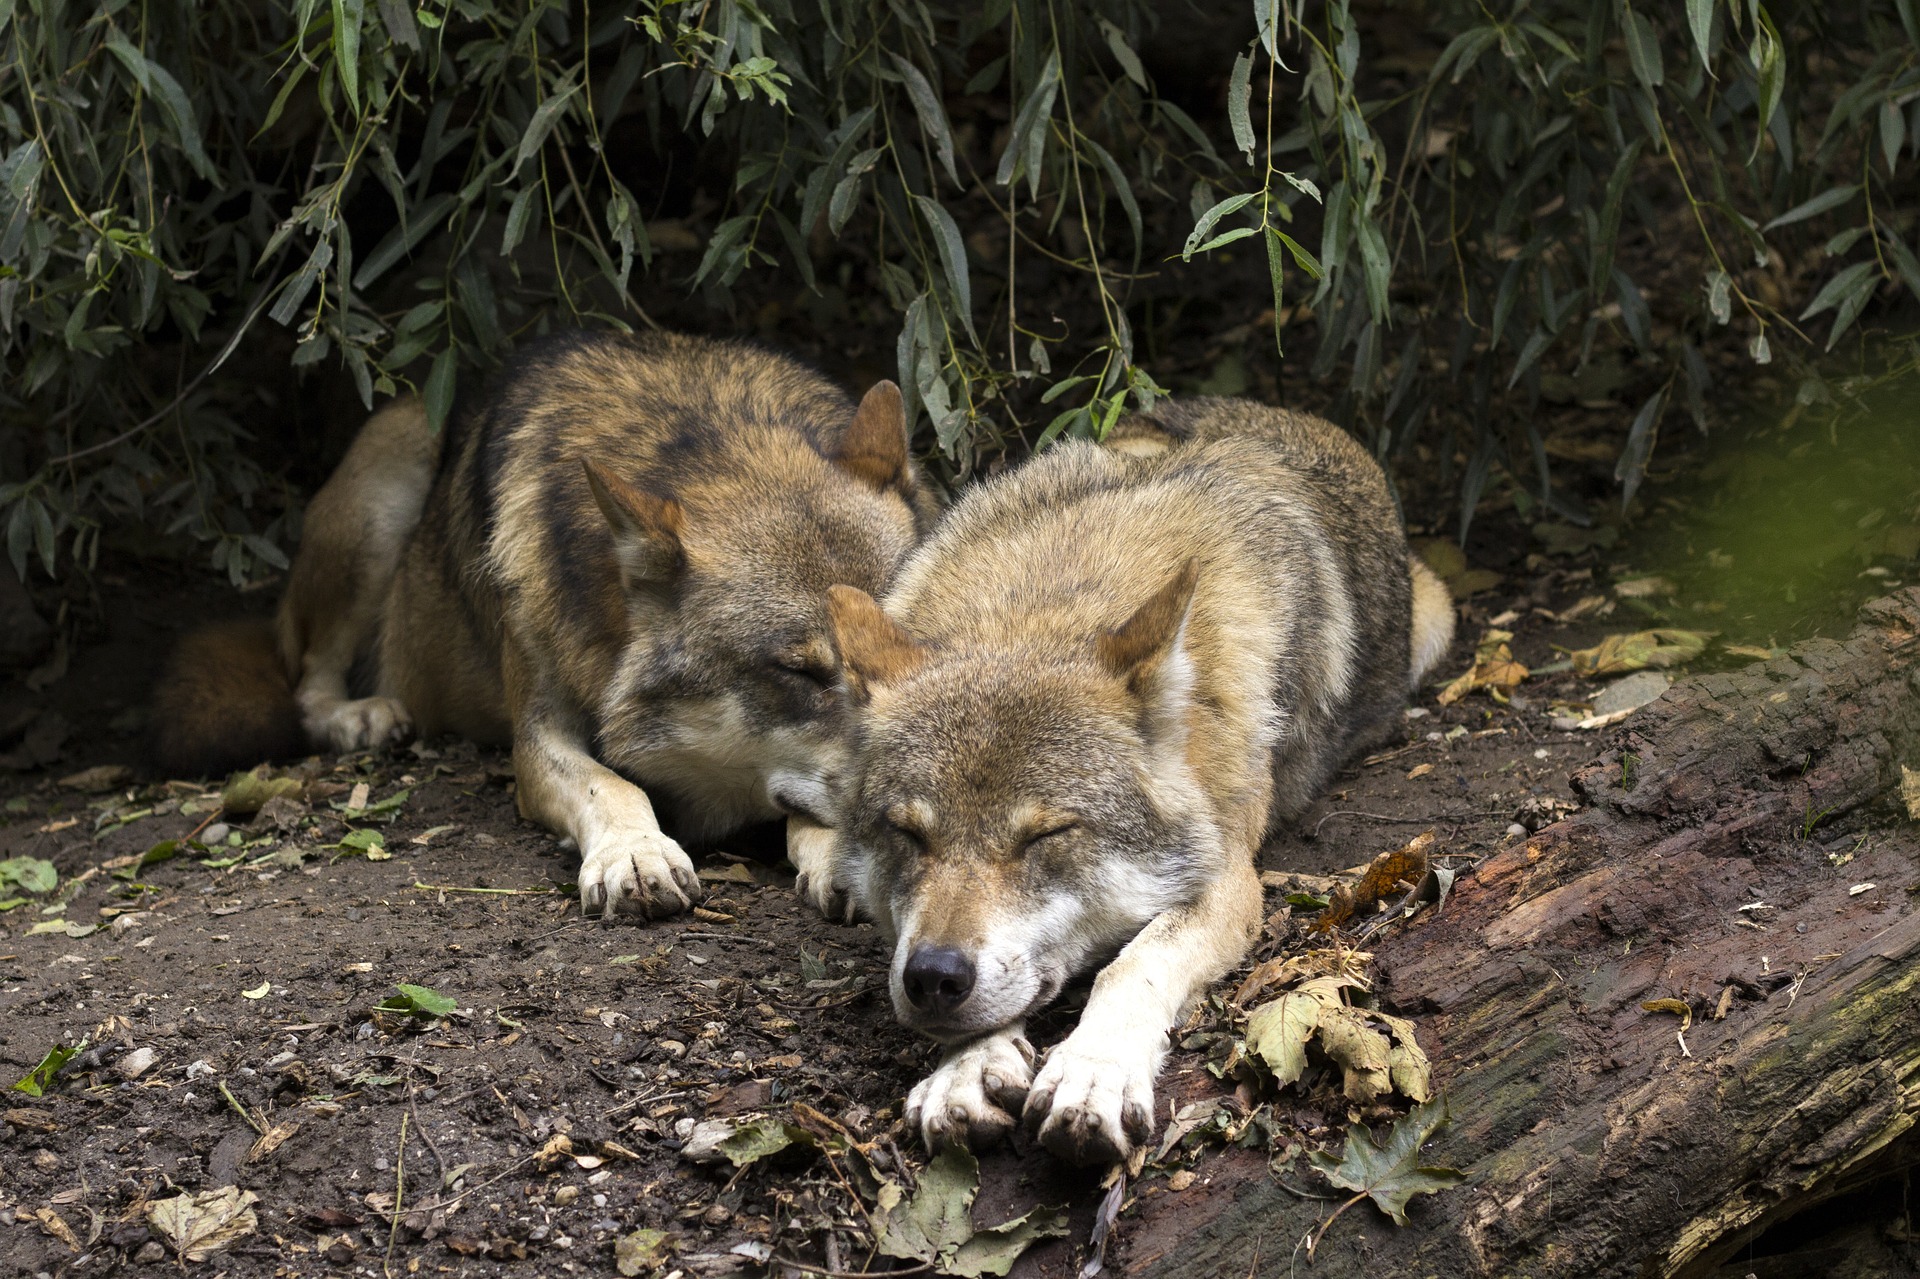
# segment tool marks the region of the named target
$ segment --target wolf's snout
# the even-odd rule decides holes
[[[946,1014],[952,1012],[966,1001],[974,988],[975,968],[969,957],[956,949],[921,944],[913,950],[904,968],[903,983],[906,996],[914,1008],[924,1013]]]

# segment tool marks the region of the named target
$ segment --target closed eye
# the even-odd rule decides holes
[[[771,669],[788,678],[802,680],[822,689],[831,687],[833,680],[832,673],[811,665],[775,659],[768,663]]]
[[[1026,836],[1021,845],[1023,852],[1033,849],[1044,841],[1068,834],[1079,829],[1081,824],[1078,820],[1067,820],[1034,832]]]

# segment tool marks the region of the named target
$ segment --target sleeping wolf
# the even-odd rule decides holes
[[[304,538],[274,630],[224,628],[187,639],[156,695],[157,761],[175,772],[214,772],[306,746],[346,751],[392,742],[414,731],[512,744],[520,812],[578,842],[582,900],[588,911],[667,913],[687,908],[699,888],[690,859],[661,829],[650,795],[670,802],[684,834],[707,839],[754,820],[821,811],[841,729],[825,594],[837,582],[878,591],[932,518],[931,499],[910,462],[900,393],[879,382],[857,406],[813,370],[748,344],[663,335],[634,338],[576,333],[527,348],[482,402],[456,413],[443,447],[416,400],[400,401],[373,415],[307,513]]]
[[[901,570],[884,609],[859,588],[836,585],[831,595],[833,631],[852,710],[840,834],[829,870],[837,889],[895,932],[890,991],[900,1020],[951,1046],[943,1064],[911,1093],[908,1113],[930,1146],[991,1141],[1022,1111],[1047,1148],[1080,1162],[1124,1156],[1152,1131],[1154,1080],[1183,1007],[1244,954],[1263,914],[1254,856],[1276,820],[1300,813],[1339,765],[1392,728],[1410,690],[1450,642],[1453,614],[1443,585],[1412,558],[1380,468],[1347,434],[1318,419],[1230,399],[1190,399],[1125,423],[1108,447],[1068,443],[966,495]],[[1080,1024],[1034,1073],[1022,1022],[1078,974],[1098,969]]]

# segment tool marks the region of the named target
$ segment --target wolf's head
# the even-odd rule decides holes
[[[919,643],[858,589],[840,586],[831,593],[834,639],[854,723],[841,817],[844,870],[874,916],[896,932],[890,991],[901,1022],[938,1039],[959,1039],[1007,1025],[1052,999],[1066,982],[1112,955],[1156,915],[1192,898],[1222,862],[1222,839],[1185,757],[1193,672],[1183,639],[1198,571],[1190,562],[1119,627],[1064,640],[1058,634],[980,645]]]
[[[592,495],[610,527],[629,619],[627,645],[601,707],[601,758],[679,800],[683,830],[692,838],[717,836],[744,823],[798,812],[829,821],[834,781],[840,769],[844,709],[829,632],[827,588],[847,581],[878,591],[916,541],[930,507],[911,464],[900,393],[884,381],[867,393],[846,429],[821,432],[826,443],[789,427],[735,424],[725,431],[692,432],[666,450],[652,473],[664,492],[642,490],[591,459],[585,464]]]

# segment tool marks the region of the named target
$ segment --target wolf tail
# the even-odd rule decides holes
[[[297,757],[308,752],[291,681],[281,658],[273,622],[256,619],[217,623],[189,633],[177,645],[155,687],[152,699],[150,753],[155,768],[167,777],[220,776],[264,761]]]
[[[1412,589],[1412,609],[1410,682],[1416,689],[1450,647],[1454,635],[1455,611],[1450,591],[1441,578],[1418,557],[1409,556],[1409,566]]]

